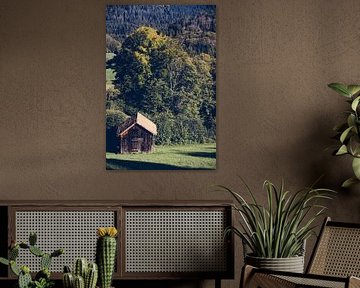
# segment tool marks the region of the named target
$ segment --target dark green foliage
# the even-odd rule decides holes
[[[111,35],[107,34],[106,35],[106,50],[107,52],[116,53],[121,49],[121,44],[118,40],[114,39]]]
[[[107,33],[121,42],[125,40],[126,36],[134,32],[135,28],[141,26],[150,26],[155,28],[165,35],[175,38],[183,45],[183,49],[196,54],[203,52],[211,55],[215,55],[216,46],[215,37],[216,25],[215,10],[215,6],[211,5],[109,5],[107,8],[106,21]],[[113,52],[112,43],[107,40],[107,50]]]
[[[112,127],[116,127],[127,119],[130,116],[127,116],[124,112],[117,110],[113,110],[107,109],[106,112],[106,125],[107,129],[110,129]]]
[[[106,151],[111,152],[117,152],[119,149],[118,144],[119,146],[119,142],[116,134],[118,125],[124,122],[129,116],[127,115],[123,112],[119,110],[113,110],[107,109],[106,112]]]

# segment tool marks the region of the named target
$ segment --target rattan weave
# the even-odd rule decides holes
[[[309,269],[309,273],[315,274],[337,276],[353,276],[360,277],[360,228],[348,227],[338,227],[326,226],[323,232],[312,264]]]
[[[16,226],[16,239],[19,243],[21,241],[27,242],[30,232],[36,232],[38,236],[38,241],[37,246],[45,252],[50,253],[59,248],[63,248],[66,252],[54,260],[50,268],[51,272],[62,272],[64,265],[72,266],[75,258],[84,257],[91,261],[95,261],[96,241],[97,237],[96,232],[97,227],[106,226],[115,226],[115,211],[17,211],[15,216]],[[29,266],[31,271],[40,271],[40,259],[28,252],[21,249],[18,258],[18,263]]]
[[[183,210],[171,210],[167,211],[151,210],[133,210],[125,212],[125,249],[126,253],[125,258],[126,272],[213,272],[227,271],[226,251],[223,235],[225,227],[225,215],[224,211],[204,210],[199,211]]]

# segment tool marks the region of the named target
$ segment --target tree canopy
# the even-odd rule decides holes
[[[201,143],[215,140],[216,134],[216,84],[215,57],[211,54],[200,52],[194,53],[188,49],[184,49],[178,38],[168,36],[149,26],[140,26],[125,38],[117,48],[115,56],[107,62],[107,67],[115,72],[115,78],[112,82],[114,86],[107,90],[107,128],[109,129],[124,119],[126,115],[134,115],[138,112],[142,113],[158,125],[157,144]]]

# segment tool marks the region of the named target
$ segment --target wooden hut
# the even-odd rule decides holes
[[[141,152],[152,152],[154,145],[154,136],[157,135],[157,128],[156,124],[138,112],[137,115],[128,119],[118,127],[117,132],[117,136],[119,140],[119,151],[122,155],[124,153]]]

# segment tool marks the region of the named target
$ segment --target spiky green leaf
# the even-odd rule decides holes
[[[351,93],[349,91],[347,87],[347,85],[340,83],[331,83],[327,85],[329,86],[328,87],[332,89],[338,93],[348,98],[352,97],[351,96]]]

